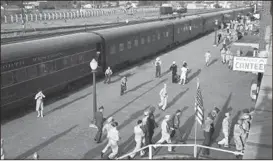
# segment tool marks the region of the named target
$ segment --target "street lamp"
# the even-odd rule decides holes
[[[218,24],[218,20],[215,20],[215,34],[214,45],[212,46],[217,46],[217,42],[216,44],[217,38],[217,30]]]
[[[96,94],[96,75],[95,75],[97,67],[98,67],[98,64],[96,60],[94,59],[92,59],[91,63],[90,61],[90,66],[92,70],[93,76],[93,118],[95,118],[95,114],[97,110]]]

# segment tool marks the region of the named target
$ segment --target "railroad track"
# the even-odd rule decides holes
[[[138,24],[156,21],[163,20],[174,19],[179,17],[179,15],[172,15],[168,16],[162,16],[160,17],[142,20],[134,20],[129,22],[129,24],[126,24],[126,22],[122,22],[104,23],[87,25],[67,26],[58,27],[44,28],[36,28],[36,30],[31,29],[27,30],[25,33],[21,33],[23,32],[18,30],[16,31],[11,31],[1,32],[1,43],[2,45],[7,44],[25,41],[44,38],[55,36],[59,36],[76,33],[96,30],[123,26],[128,25]],[[213,10],[209,10],[191,13],[186,13],[180,15],[182,16],[188,16],[192,15],[208,13],[222,11],[226,9],[215,9]],[[20,33],[24,35],[11,36],[15,34],[13,33]]]

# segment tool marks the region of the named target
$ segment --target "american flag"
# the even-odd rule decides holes
[[[199,80],[197,83],[197,91],[195,101],[195,110],[196,120],[200,123],[198,124],[202,125],[204,121],[204,112],[203,101],[200,87]]]

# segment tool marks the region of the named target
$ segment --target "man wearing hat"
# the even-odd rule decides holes
[[[161,144],[165,142],[168,142],[166,143],[171,144],[171,140],[170,136],[171,130],[168,124],[168,122],[170,119],[170,115],[166,115],[163,121],[162,120],[161,129],[161,136],[162,134],[161,139],[155,144]],[[170,152],[172,151],[172,147],[170,146],[168,146],[168,151]]]
[[[180,122],[181,110],[177,110],[175,114],[171,116],[169,123],[170,127],[172,131],[171,134],[171,138],[173,138],[173,143],[183,142],[182,140],[182,136],[181,132],[179,128],[180,128]]]
[[[142,121],[143,121],[143,130],[145,134],[145,145],[153,144],[152,143],[152,138],[154,133],[154,129],[157,128],[158,125],[156,123],[154,119],[153,113],[152,112],[147,110],[147,111],[144,112],[145,117],[144,117]]]
[[[106,134],[111,130],[109,129],[113,128],[112,123],[114,122],[114,118],[113,117],[109,117],[104,125],[102,130],[104,134]]]
[[[214,130],[213,125],[213,120],[210,114],[206,119],[203,125],[202,126],[203,132],[204,130],[204,135],[205,139],[203,144],[206,146],[210,146],[211,145],[212,135]],[[203,155],[209,155],[210,151],[209,153],[209,149],[205,148],[203,148],[203,152],[202,150]]]
[[[177,71],[177,66],[174,60],[173,63],[170,68],[170,69],[172,72],[172,83],[176,83],[177,79],[176,81]]]
[[[119,147],[118,149],[118,142],[120,139],[120,135],[118,130],[117,129],[118,124],[117,122],[113,122],[112,124],[113,128],[109,131],[107,137],[108,139],[108,143],[104,149],[102,150],[101,154],[101,158],[103,158],[104,153],[108,150],[109,146],[111,148],[112,152],[108,157],[108,159],[112,159],[117,155]]]
[[[136,145],[134,150],[132,151],[136,153],[134,153],[129,156],[128,155],[128,159],[135,158],[133,157],[137,154],[136,152],[140,149],[141,149],[143,141],[145,135],[141,127],[142,125],[142,120],[138,120],[137,123],[137,124],[134,128],[135,139]],[[140,151],[140,155],[142,156],[144,155],[144,151],[142,151],[144,150]]]
[[[243,147],[242,136],[244,132],[243,131],[242,124],[243,122],[240,118],[237,122],[237,124],[235,124],[234,129],[234,133],[233,133],[235,145],[236,146],[236,150],[239,152],[243,152]],[[237,155],[236,157],[238,157]]]
[[[250,128],[250,115],[248,114],[244,114],[242,118],[243,122],[242,125],[242,129],[243,127],[244,132],[242,136],[242,141],[244,146],[246,144],[246,140],[247,140]]]
[[[229,113],[225,113],[225,117],[226,116],[223,120],[222,125],[222,131],[224,135],[224,138],[220,141],[218,143],[219,146],[224,145],[224,147],[229,147],[229,137],[228,139],[229,135],[231,122],[230,121],[230,115]]]
[[[104,121],[103,114],[104,108],[102,105],[100,108],[99,106],[99,111],[95,113],[95,117],[94,119],[96,127],[97,125],[98,130],[96,135],[94,139],[97,143],[100,143],[101,142],[102,130]]]
[[[166,109],[167,103],[167,97],[168,99],[167,90],[167,84],[164,84],[164,86],[161,90],[159,94],[160,94],[160,98],[161,102],[159,104],[159,108],[160,108],[164,111]]]
[[[155,76],[156,78],[161,76],[161,65],[162,63],[159,57],[157,57],[155,62],[156,72]]]

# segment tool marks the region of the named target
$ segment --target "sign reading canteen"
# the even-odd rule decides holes
[[[233,70],[239,71],[252,72],[259,72],[263,73],[265,68],[265,66],[267,62],[267,58],[261,58],[245,57],[234,57],[233,66]]]

